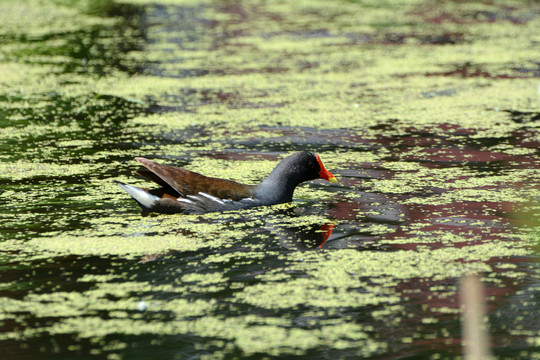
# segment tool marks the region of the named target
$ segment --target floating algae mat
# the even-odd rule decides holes
[[[0,2],[0,275],[0,354],[3,359],[92,358],[119,359],[176,358],[329,359],[454,358],[462,355],[458,286],[461,275],[479,273],[485,288],[492,354],[501,359],[540,359],[539,177],[540,119],[540,4],[530,1],[450,2],[411,1],[268,1],[24,0]],[[149,182],[134,177],[136,155],[210,175],[255,184],[266,176],[281,158],[300,149],[318,153],[340,184],[314,181],[297,188],[294,203],[219,214],[141,217],[138,206],[112,180],[146,186]]]

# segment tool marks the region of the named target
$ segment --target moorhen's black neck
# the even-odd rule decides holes
[[[255,197],[261,200],[266,204],[278,204],[292,201],[294,190],[301,183],[310,180],[317,179],[320,169],[315,155],[307,152],[299,152],[283,159],[272,171],[267,178],[256,187],[255,192]]]

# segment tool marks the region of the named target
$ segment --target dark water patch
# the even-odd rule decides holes
[[[125,54],[131,51],[141,51],[141,45],[144,34],[140,32],[139,23],[139,17],[142,11],[133,5],[120,5],[110,1],[93,2],[88,11],[104,16],[113,16],[124,21],[117,22],[112,26],[95,25],[90,28],[76,30],[65,32],[54,29],[39,35],[21,33],[17,34],[4,33],[0,37],[3,43],[8,45],[5,55],[6,59],[32,65],[51,65],[56,73],[63,74],[89,74],[101,76],[107,75],[117,70],[131,74],[138,72],[142,65],[140,62],[125,58]]]
[[[344,148],[356,151],[371,151],[379,147],[360,136],[356,136],[348,130],[338,128],[332,129],[320,129],[309,127],[293,127],[282,125],[280,126],[263,126],[257,129],[248,128],[244,130],[244,140],[235,142],[237,146],[253,150],[290,151],[300,151],[303,149],[308,149],[315,148],[319,151],[330,151]],[[256,137],[250,138],[250,133],[261,130],[272,136],[262,138]]]
[[[228,109],[252,109],[263,108],[284,107],[287,102],[279,103],[269,103],[262,101],[270,95],[263,90],[254,90],[247,95],[238,90],[212,89],[214,88],[196,89],[183,88],[178,90],[173,94],[168,94],[162,97],[162,100],[176,105],[166,105],[160,104],[150,96],[147,102],[152,105],[148,105],[148,112],[153,113],[194,113],[198,107],[220,104],[224,104]],[[248,99],[253,99],[256,101],[248,101]]]
[[[380,39],[374,39],[369,43],[377,44],[396,45],[409,43],[412,41],[416,41],[421,44],[426,45],[453,45],[466,42],[465,39],[464,34],[458,33],[452,33],[432,34],[428,35],[426,34],[404,33],[387,33]]]
[[[87,3],[83,10],[86,13],[94,16],[109,17],[119,18],[126,22],[132,26],[137,27],[140,16],[145,12],[140,7],[129,3],[119,2],[112,0],[95,0]]]
[[[275,74],[284,73],[290,71],[290,69],[285,67],[274,66],[270,66],[262,67],[258,66],[254,68],[234,69],[221,69],[212,71],[213,74],[220,75],[238,75],[259,74]],[[299,68],[303,68],[305,69],[310,68],[315,66],[304,62],[299,64]]]
[[[240,94],[236,92],[228,92],[220,90],[210,89],[181,89],[174,94],[167,95],[162,98],[166,101],[176,105],[163,105],[157,104],[155,99],[149,109],[149,113],[163,113],[172,112],[176,113],[185,112],[194,112],[197,107],[207,105],[219,103],[229,104],[229,106],[239,101],[240,97]]]
[[[451,70],[439,72],[432,72],[426,73],[426,76],[457,76],[465,78],[481,78],[504,79],[525,79],[538,77],[538,73],[535,71],[523,71],[518,68],[513,68],[512,73],[508,73],[508,69],[501,69],[493,71],[486,69],[483,65],[479,64],[466,63],[464,64],[456,64]]]
[[[7,262],[3,264],[3,270],[0,277],[3,283],[11,285],[3,287],[0,293],[4,296],[16,299],[22,299],[29,294],[44,294],[65,291],[83,292],[95,286],[95,282],[83,282],[77,281],[90,272],[96,276],[110,274],[111,263],[115,261],[102,258],[92,257],[66,256],[68,257],[54,257],[44,260],[39,260],[19,262]],[[5,254],[6,258],[9,258],[9,254]]]
[[[187,62],[198,61],[199,57],[196,53],[192,56],[191,52],[206,47],[212,46],[208,41],[207,33],[214,23],[203,16],[204,7],[200,6],[184,6],[153,4],[147,6],[141,21],[141,27],[145,29],[145,41],[147,45],[166,43],[168,47],[153,50],[155,54],[161,54],[160,60],[149,59],[141,72],[146,75],[181,79],[183,78],[204,76],[210,73],[209,69],[204,66],[204,62],[198,66],[183,65]]]
[[[16,96],[4,96],[0,98],[0,101],[10,103],[10,107],[2,109],[6,116],[2,120],[2,125],[7,126],[11,124],[19,124],[31,121],[37,124],[54,122],[56,120],[62,125],[74,120],[78,121],[82,121],[86,120],[89,126],[93,124],[101,124],[108,121],[112,122],[123,121],[141,112],[142,106],[140,102],[132,99],[125,99],[111,95],[97,94],[89,94],[83,97],[67,97],[53,93],[30,97]],[[10,115],[16,117],[15,121],[10,119]]]
[[[515,71],[519,73],[530,74],[534,77],[540,77],[540,63],[536,62],[531,62],[533,63],[529,66],[514,67],[514,71]]]
[[[5,101],[11,102],[11,106],[4,109],[5,117],[0,121],[0,125],[10,134],[10,138],[4,147],[11,150],[11,161],[23,159],[41,158],[40,150],[45,150],[49,153],[50,159],[55,159],[55,163],[67,156],[71,163],[97,152],[104,151],[109,143],[109,147],[116,148],[126,135],[125,129],[127,120],[146,110],[139,102],[108,95],[90,94],[86,97],[72,98],[54,94],[30,98],[22,98],[4,97]]]
[[[507,110],[503,110],[511,115],[511,119],[517,123],[529,123],[534,122],[540,120],[540,112],[528,111]]]
[[[515,25],[524,25],[538,18],[540,11],[535,7],[532,9],[518,5],[514,6],[502,3],[484,4],[480,3],[478,7],[469,9],[458,6],[451,2],[443,6],[433,7],[424,5],[418,10],[414,10],[412,14],[420,16],[427,22],[443,25],[449,23],[465,25],[486,23],[488,24],[505,22],[509,22]],[[485,5],[485,9],[481,8]]]
[[[453,88],[449,89],[448,89],[436,91],[422,92],[422,96],[423,96],[426,98],[432,98],[440,96],[452,96],[457,93],[457,89]]]
[[[178,78],[180,79],[190,77],[198,77],[207,75],[211,73],[209,70],[204,70],[195,68],[191,68],[183,69],[172,72],[170,70],[164,69],[159,68],[157,63],[153,68],[151,64],[145,67],[145,73],[149,74],[153,76],[172,78]],[[180,111],[182,109],[178,106],[176,111]]]
[[[378,146],[367,141],[352,139],[348,131],[340,129],[325,130],[306,127],[272,126],[264,126],[257,128],[248,126],[239,130],[228,131],[226,125],[219,123],[208,127],[196,126],[190,126],[174,132],[166,133],[160,136],[168,142],[180,144],[222,144],[227,154],[233,157],[240,156],[244,153],[249,157],[255,154],[262,158],[267,158],[267,154],[306,150],[329,151],[344,148],[360,151],[369,151]],[[223,152],[215,151],[211,156],[218,158],[223,158]],[[213,135],[217,128],[222,133],[218,136]],[[261,132],[265,133],[264,138],[260,137]]]

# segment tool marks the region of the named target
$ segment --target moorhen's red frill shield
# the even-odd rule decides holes
[[[181,168],[159,164],[151,160],[139,157],[134,158],[146,168],[136,172],[158,184],[160,188],[150,190],[144,189],[118,182],[121,187],[138,202],[144,212],[199,214],[211,212],[241,209],[283,203],[292,201],[294,190],[300,183],[319,178],[337,183],[336,179],[330,172],[326,170],[319,156],[308,152],[299,152],[285,158],[277,165],[266,179],[257,185],[247,185],[228,180],[209,177]]]

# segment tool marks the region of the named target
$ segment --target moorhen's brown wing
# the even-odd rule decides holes
[[[253,192],[254,186],[242,184],[237,182],[223,179],[209,177],[181,168],[160,164],[148,159],[140,157],[134,158],[141,164],[146,167],[149,171],[140,171],[137,173],[165,187],[165,184],[169,186],[183,196],[192,195],[196,195],[201,192],[223,199],[239,200],[253,196]]]

